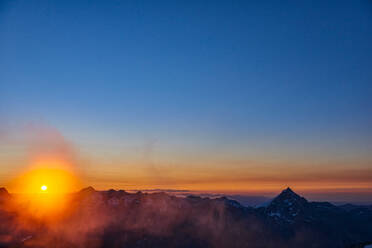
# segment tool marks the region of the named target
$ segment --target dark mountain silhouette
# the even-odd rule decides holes
[[[9,198],[10,196],[10,195],[7,190],[6,188],[2,187],[0,189],[0,198]]]
[[[224,197],[212,199],[193,195],[185,197],[178,197],[161,192],[153,193],[131,193],[121,190],[96,191],[91,186],[67,197],[69,208],[58,219],[48,220],[25,215],[25,206],[11,204],[14,200],[4,188],[0,189],[0,196],[5,195],[7,204],[0,205],[0,247],[41,248],[51,247],[76,248],[142,247],[233,247],[266,248],[296,247],[343,248],[362,247],[372,241],[372,208],[352,205],[335,206],[327,202],[309,202],[289,188],[285,189],[266,206],[256,208],[243,206],[237,201]],[[13,206],[10,210],[6,205]]]
[[[97,191],[92,187],[90,186],[85,188],[84,188],[79,191],[80,194],[89,194]]]
[[[282,220],[289,222],[293,222],[297,218],[305,214],[306,208],[308,205],[308,201],[304,198],[298,195],[294,192],[288,187],[287,189],[283,191],[276,197],[275,197],[265,209],[265,213],[269,216]]]

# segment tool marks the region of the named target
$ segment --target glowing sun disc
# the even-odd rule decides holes
[[[42,191],[46,191],[48,187],[46,185],[42,185],[41,188]]]

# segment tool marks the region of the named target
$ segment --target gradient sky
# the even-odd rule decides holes
[[[34,154],[51,153],[55,156],[67,157],[78,168],[87,184],[100,188],[167,188],[197,190],[247,192],[260,191],[276,191],[286,186],[305,191],[330,190],[336,192],[372,192],[372,3],[368,1],[212,1],[0,1],[0,184],[4,184],[29,163]]]

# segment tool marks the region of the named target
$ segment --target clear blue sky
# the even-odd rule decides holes
[[[173,156],[188,157],[196,156],[243,160],[260,157],[282,161],[303,159],[326,160],[351,159],[350,169],[354,160],[361,160],[370,167],[372,143],[372,1],[238,1],[0,1],[0,121],[5,126],[24,122],[41,120],[55,127],[88,154],[97,155],[96,151],[108,150],[103,156],[115,156],[108,152],[125,143],[153,144],[162,151],[162,160],[180,161]],[[124,147],[117,148],[116,155],[132,152]]]

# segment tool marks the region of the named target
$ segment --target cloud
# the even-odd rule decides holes
[[[30,123],[24,126],[24,139],[29,155],[30,160],[49,159],[55,159],[63,161],[70,165],[75,165],[77,160],[77,156],[76,149],[71,142],[66,139],[57,128],[43,123]]]

